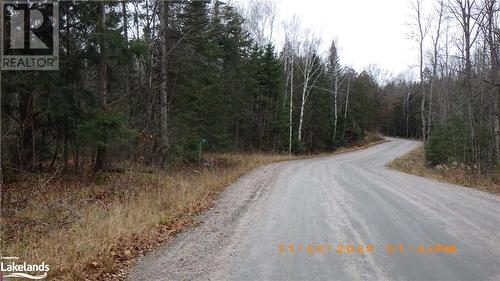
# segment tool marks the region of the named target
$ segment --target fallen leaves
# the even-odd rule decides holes
[[[141,256],[145,253],[163,244],[180,232],[186,228],[194,226],[200,223],[195,220],[196,216],[205,210],[209,209],[213,206],[213,202],[217,196],[214,192],[194,202],[193,202],[182,212],[166,224],[159,224],[154,228],[139,235],[133,235],[129,237],[120,237],[115,244],[111,246],[105,251],[98,254],[95,260],[88,264],[84,270],[87,274],[84,280],[91,281],[114,281],[123,280],[126,276],[128,267],[135,262],[137,258]]]

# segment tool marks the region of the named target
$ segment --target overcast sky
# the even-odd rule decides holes
[[[302,28],[312,28],[321,36],[323,44],[322,51],[326,51],[332,39],[336,38],[340,47],[340,58],[343,64],[348,65],[359,71],[364,69],[371,64],[375,64],[382,68],[391,72],[396,75],[409,69],[416,64],[417,52],[415,48],[415,43],[408,39],[410,16],[409,0],[276,0],[279,10],[276,31],[281,31],[283,22],[290,18],[295,14],[301,18]],[[276,32],[276,40],[281,42],[279,32]],[[238,2],[245,2],[245,0],[239,0]]]

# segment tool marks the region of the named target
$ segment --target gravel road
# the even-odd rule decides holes
[[[500,280],[500,197],[464,187],[439,182],[390,170],[384,167],[387,162],[419,146],[419,142],[389,138],[388,142],[362,150],[332,156],[272,164],[258,169],[243,177],[224,192],[213,208],[198,218],[202,224],[179,235],[161,248],[142,258],[130,272],[129,279],[134,281],[153,280]]]

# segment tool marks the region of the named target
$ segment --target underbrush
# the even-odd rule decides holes
[[[293,156],[256,154],[225,154],[223,155],[210,155],[207,162],[200,168],[175,169],[169,173],[133,168],[121,173],[101,175],[98,181],[83,181],[76,178],[54,175],[25,176],[22,180],[4,187],[5,194],[2,209],[1,232],[2,256],[18,256],[28,263],[44,262],[50,265],[49,280],[114,280],[119,279],[127,265],[141,253],[162,243],[184,227],[194,224],[192,217],[201,211],[210,207],[217,194],[246,172],[258,166],[271,162],[295,159]]]
[[[495,177],[481,174],[479,174],[469,167],[456,162],[449,165],[440,165],[434,166],[428,165],[425,159],[425,155],[424,148],[422,147],[396,159],[387,165],[396,170],[411,174],[430,178],[442,181],[474,188],[484,191],[496,194],[500,194],[500,183]]]

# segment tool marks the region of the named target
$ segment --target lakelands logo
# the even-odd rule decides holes
[[[21,1],[5,0],[0,2],[0,21],[1,25],[0,48],[0,70],[58,70],[59,66],[58,58],[59,48],[59,18],[58,5],[57,1],[41,0]]]
[[[38,280],[45,279],[48,275],[50,269],[48,265],[43,262],[39,264],[30,264],[26,262],[20,263],[16,262],[20,259],[17,257],[0,257],[0,281],[4,278],[21,278],[34,280]]]

